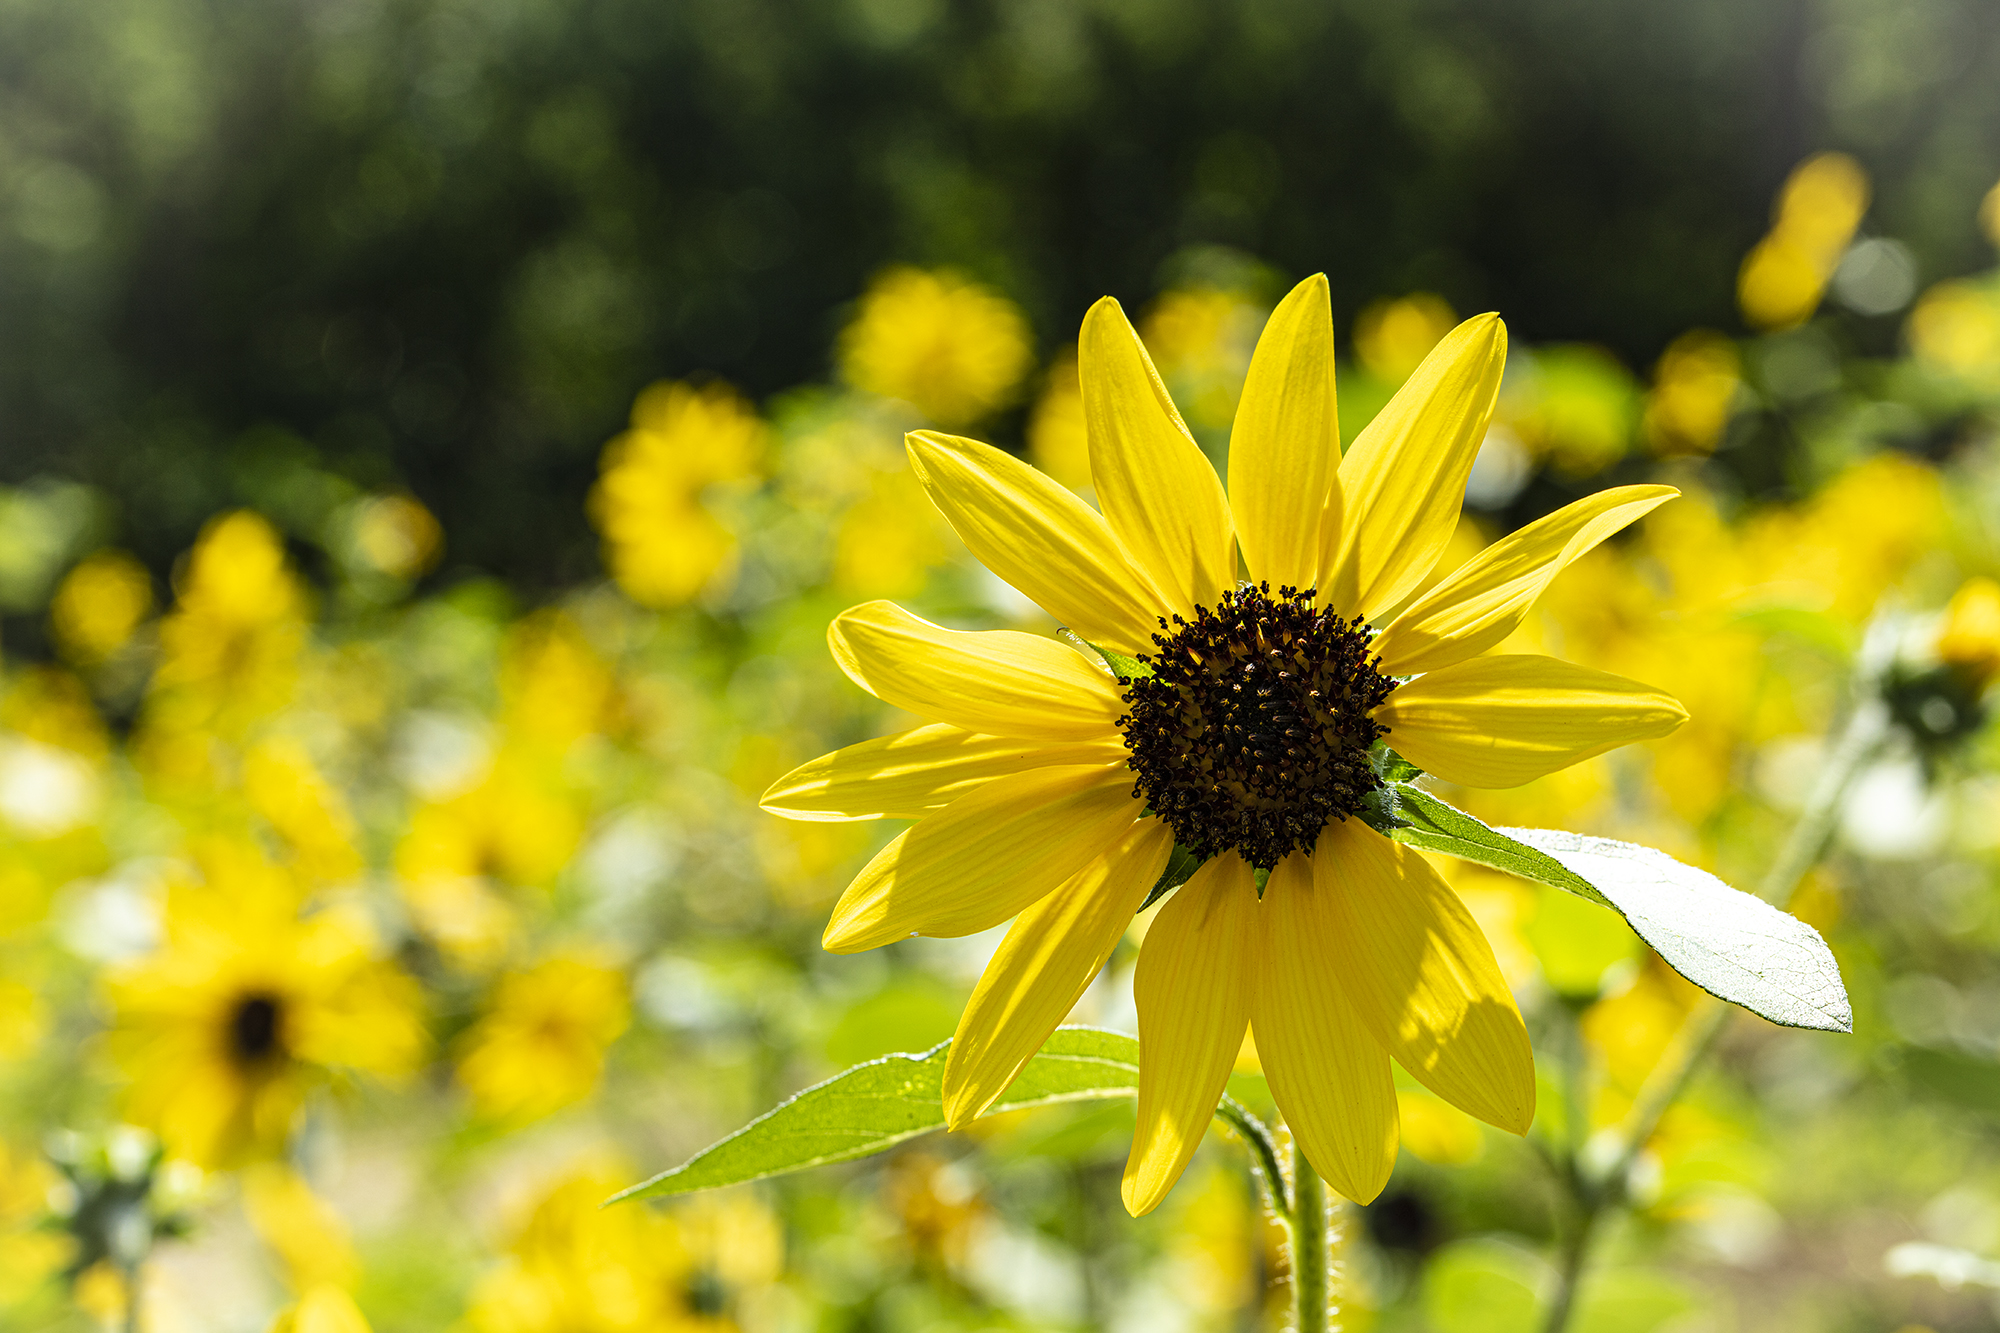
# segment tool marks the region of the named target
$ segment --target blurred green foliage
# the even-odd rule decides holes
[[[1381,292],[1434,289],[1461,310],[1500,308],[1522,336],[1599,343],[1637,370],[1689,326],[1733,327],[1731,276],[1781,175],[1811,147],[1851,149],[1879,182],[1882,226],[1910,246],[1924,276],[1967,271],[1981,261],[1964,201],[1986,187],[2000,148],[2000,16],[1984,0],[1643,3],[1639,0],[1426,1],[1186,0],[679,0],[312,0],[111,0],[86,6],[7,0],[0,26],[0,482],[53,474],[102,488],[115,537],[162,571],[218,507],[245,502],[303,525],[332,506],[327,484],[411,487],[452,534],[450,563],[547,590],[594,570],[581,503],[597,454],[640,386],[659,375],[714,371],[760,397],[819,375],[840,307],[889,261],[960,265],[1022,303],[1045,347],[1060,345],[1086,302],[1107,291],[1133,299],[1199,275],[1208,246],[1255,252],[1289,273],[1328,270],[1338,324]],[[1895,326],[1877,318],[1854,335],[1882,350]]]

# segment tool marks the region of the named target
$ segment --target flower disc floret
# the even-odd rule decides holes
[[[1173,830],[1176,841],[1204,860],[1233,848],[1251,865],[1268,870],[1293,851],[1310,852],[1324,827],[1355,812],[1380,782],[1368,752],[1382,730],[1369,716],[1396,688],[1370,651],[1371,634],[1359,616],[1349,620],[1314,606],[1314,593],[1282,586],[1274,596],[1267,583],[1223,592],[1218,606],[1198,608],[1195,621],[1162,619],[1154,653],[1142,657],[1154,674],[1124,681],[1128,714],[1119,720],[1137,779],[1135,794]]]

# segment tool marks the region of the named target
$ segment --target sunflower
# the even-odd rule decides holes
[[[172,1153],[204,1166],[228,1166],[281,1151],[311,1092],[358,1070],[392,1078],[414,1072],[426,1045],[415,983],[381,958],[367,924],[351,912],[331,908],[301,917],[297,892],[282,873],[247,856],[210,858],[207,884],[179,884],[170,892],[165,947],[115,974],[108,988],[118,1016],[109,1037],[111,1052],[130,1078],[124,1110],[134,1122],[156,1131]]]
[[[942,1094],[949,1123],[962,1126],[994,1101],[1072,1007],[1180,849],[1201,863],[1150,924],[1134,975],[1143,1061],[1137,1125],[1122,1194],[1135,1215],[1158,1205],[1199,1144],[1247,1030],[1253,1034],[1276,1101],[1311,1166],[1346,1196],[1367,1202],[1386,1184],[1399,1138],[1391,1058],[1444,1099],[1499,1128],[1525,1133],[1535,1100],[1530,1042],[1487,940],[1436,869],[1364,820],[1380,786],[1377,741],[1446,781],[1473,787],[1511,787],[1629,742],[1666,735],[1686,717],[1673,698],[1630,680],[1531,654],[1493,654],[1560,568],[1676,491],[1655,485],[1596,493],[1505,537],[1431,587],[1424,584],[1449,541],[1505,363],[1505,327],[1491,314],[1465,321],[1443,338],[1343,456],[1338,441],[1328,285],[1314,276],[1289,293],[1262,330],[1231,431],[1228,493],[1192,439],[1120,306],[1105,298],[1085,317],[1078,350],[1096,511],[1010,454],[973,441],[922,431],[907,439],[916,474],[972,552],[1095,651],[1023,632],[957,633],[880,601],[843,612],[828,632],[835,660],[862,689],[925,720],[923,725],[816,759],[773,785],[765,808],[799,819],[917,818],[860,872],[835,907],[823,942],[836,953],[872,948],[910,935],[965,936],[1017,917],[973,994],[953,1042]]]

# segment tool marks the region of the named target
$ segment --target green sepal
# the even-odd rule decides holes
[[[1372,765],[1383,782],[1413,782],[1418,778],[1424,776],[1424,772],[1388,746],[1387,742],[1378,738],[1370,748],[1369,754]]]
[[[1123,681],[1132,681],[1150,678],[1154,673],[1151,666],[1135,658],[1104,647],[1071,634],[1075,638],[1096,653],[1117,678]]]
[[[1188,849],[1176,843],[1167,865],[1137,911],[1142,912],[1173,890],[1185,884],[1204,862]]]

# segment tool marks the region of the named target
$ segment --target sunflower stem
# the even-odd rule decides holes
[[[1589,1169],[1570,1152],[1558,1176],[1571,1204],[1558,1255],[1555,1287],[1543,1327],[1545,1333],[1565,1333],[1594,1243],[1607,1213],[1626,1202],[1631,1172],[1668,1110],[1683,1095],[1725,1031],[1733,1012],[1729,1005],[1706,995],[1688,1014],[1661,1064],[1652,1071],[1619,1133],[1615,1152],[1602,1169]],[[1774,858],[1759,889],[1759,896],[1777,907],[1786,907],[1804,878],[1824,854],[1838,826],[1842,804],[1853,782],[1888,737],[1891,718],[1878,688],[1894,642],[1879,625],[1872,628],[1855,670],[1852,686],[1853,708],[1799,817]]]
[[[1330,1317],[1330,1245],[1328,1199],[1324,1185],[1294,1140],[1292,1154],[1293,1178],[1293,1204],[1290,1215],[1295,1324],[1296,1333],[1328,1333],[1332,1328]]]

